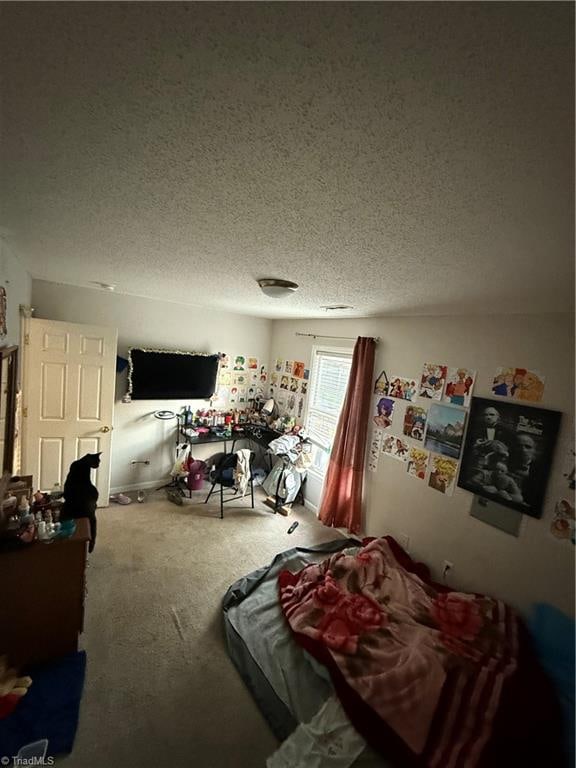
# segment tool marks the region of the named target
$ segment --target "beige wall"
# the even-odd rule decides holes
[[[119,330],[119,355],[125,355],[130,346],[162,347],[202,352],[225,352],[231,355],[243,354],[257,357],[264,362],[268,361],[270,350],[271,321],[246,316],[184,305],[35,280],[33,284],[33,303],[36,317],[113,327]],[[117,376],[116,399],[112,448],[112,491],[154,487],[164,481],[174,461],[175,421],[160,421],[151,416],[154,411],[163,408],[178,410],[186,404],[196,408],[206,408],[206,401],[138,401],[122,404],[121,399],[126,391],[126,373]],[[204,458],[213,451],[205,447],[196,449],[195,456]],[[132,460],[150,459],[150,466],[130,465]]]
[[[445,496],[408,476],[404,463],[381,456],[377,473],[367,473],[364,531],[369,535],[408,535],[412,555],[428,563],[438,578],[445,559],[454,563],[452,584],[466,590],[476,590],[498,596],[526,611],[533,601],[551,602],[570,614],[574,612],[574,548],[570,542],[556,540],[548,533],[555,501],[562,496],[571,496],[562,473],[568,447],[574,444],[574,316],[558,314],[535,316],[381,318],[337,320],[273,321],[272,358],[278,357],[309,361],[313,345],[321,343],[351,347],[354,343],[328,339],[315,340],[295,336],[296,331],[355,337],[359,335],[382,337],[376,355],[375,376],[384,368],[389,375],[417,376],[425,361],[475,368],[478,372],[475,395],[491,396],[490,385],[495,369],[503,365],[523,366],[541,371],[547,378],[542,406],[563,411],[561,432],[549,483],[544,515],[538,520],[524,516],[520,536],[515,538],[468,515],[473,495],[457,487],[452,497]],[[400,405],[393,424],[401,424],[402,410]]]

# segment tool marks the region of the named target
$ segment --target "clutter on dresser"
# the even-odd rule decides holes
[[[36,491],[32,496],[32,476],[27,476],[8,478],[1,505],[0,541],[2,548],[10,548],[30,544],[35,541],[48,542],[58,538],[67,538],[73,535],[76,526],[73,521],[60,521],[60,513],[63,505],[62,490],[58,483],[50,492]]]

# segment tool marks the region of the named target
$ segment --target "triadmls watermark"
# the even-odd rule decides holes
[[[0,759],[0,765],[5,766],[53,766],[55,762],[55,758],[51,756],[42,757],[36,756],[25,757],[17,756],[9,757],[5,756]]]

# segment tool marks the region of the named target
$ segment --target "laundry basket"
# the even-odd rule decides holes
[[[188,467],[187,485],[189,490],[199,490],[203,487],[203,483],[208,465],[204,461],[198,460],[190,460]]]

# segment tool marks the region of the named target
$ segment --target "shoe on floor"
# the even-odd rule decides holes
[[[132,503],[132,499],[125,494],[119,493],[109,497],[111,501],[118,503],[122,505],[126,505]]]

